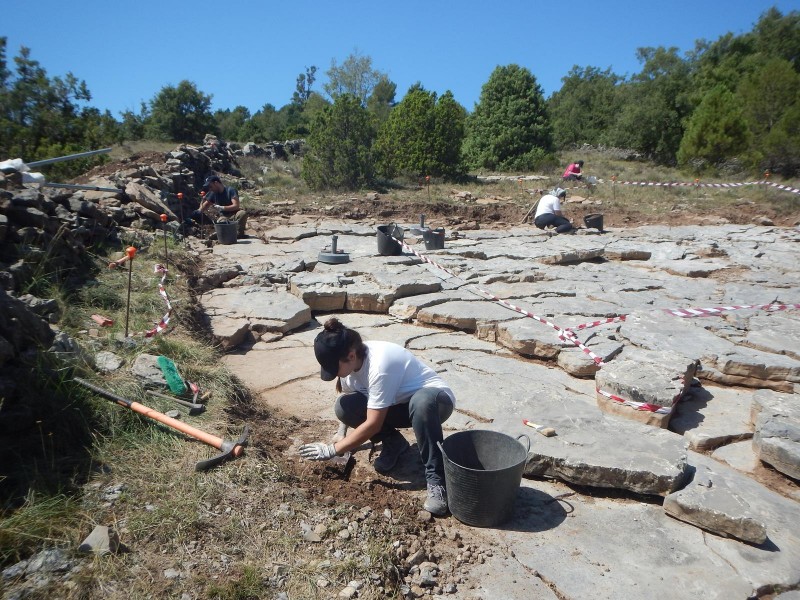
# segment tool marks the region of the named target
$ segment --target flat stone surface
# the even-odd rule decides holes
[[[606,364],[596,375],[595,379],[598,389],[633,402],[671,409],[678,398],[682,396],[694,376],[696,362],[684,356],[669,352],[655,352],[651,353],[636,353],[632,355],[625,353]]]
[[[722,446],[713,451],[711,455],[714,459],[724,463],[740,472],[751,474],[756,470],[760,463],[753,449],[753,445],[751,440],[735,442]]]
[[[689,389],[688,394],[675,406],[675,413],[670,420],[669,429],[682,435],[688,440],[692,449],[696,451],[712,450],[721,446],[744,440],[750,440],[754,434],[750,422],[751,392],[712,386],[703,387],[697,386]]]
[[[800,375],[795,339],[800,311],[737,310],[700,318],[678,318],[664,310],[795,301],[800,297],[800,273],[795,260],[800,231],[745,225],[702,227],[649,226],[594,235],[550,236],[529,227],[464,232],[465,239],[447,240],[443,250],[428,254],[419,240],[410,247],[453,272],[446,273],[407,250],[404,256],[378,257],[373,228],[329,220],[299,221],[266,237],[272,241],[215,247],[210,257],[221,275],[237,265],[232,278],[220,275],[219,285],[241,287],[248,277],[284,285],[296,277],[297,288],[356,290],[357,302],[345,302],[338,316],[368,339],[384,339],[404,344],[439,371],[457,395],[456,410],[444,425],[445,434],[472,429],[491,429],[531,439],[531,452],[512,521],[492,531],[461,527],[462,536],[499,549],[485,564],[465,566],[472,593],[485,597],[584,598],[746,598],[763,594],[773,586],[800,586],[797,484],[779,471],[760,463],[747,436],[760,429],[763,441],[789,439],[774,426],[795,403]],[[311,345],[327,310],[292,299],[310,310],[309,320],[283,332],[266,324],[253,331],[247,316],[215,314],[212,319],[245,320],[246,340],[223,360],[254,392],[255,401],[304,418],[322,420],[335,433],[333,384],[321,381]],[[671,413],[670,431],[605,414],[597,407],[596,383],[623,365],[640,374],[656,353],[674,353],[682,358],[670,365],[700,361],[703,386],[692,391]],[[574,344],[562,344],[552,328],[475,293],[480,287],[563,328],[624,314],[626,320],[578,331],[579,338],[608,363],[599,370]],[[681,512],[706,515],[694,525],[666,515],[660,497],[679,492],[694,472],[712,472],[725,499],[749,508],[738,513],[692,484],[683,495]],[[335,231],[352,260],[345,265],[323,265],[315,259]],[[765,543],[743,542],[721,534],[754,537],[743,514],[764,525]],[[661,387],[663,403],[680,387],[673,378],[653,375],[641,379]],[[556,429],[558,435],[548,439],[522,424],[524,418]],[[757,407],[748,419],[748,392],[741,385],[759,389]],[[631,548],[647,548],[646,569]],[[420,293],[417,283],[441,287],[433,293]],[[760,387],[781,390],[780,403]],[[688,446],[714,453],[712,458],[690,451]]]
[[[758,390],[753,396],[751,419],[754,423],[755,433],[753,440],[753,447],[759,459],[792,478],[800,480],[800,395],[781,394],[767,390]]]
[[[756,545],[763,544],[767,538],[766,525],[761,521],[760,517],[744,498],[736,492],[741,476],[728,473],[727,477],[714,471],[706,465],[697,465],[691,481],[686,487],[667,496],[664,501],[664,509],[669,515],[697,526],[703,529],[724,537],[732,537]]]
[[[265,329],[283,332],[290,331],[306,324],[311,319],[311,312],[307,305],[289,293],[256,286],[217,289],[201,295],[198,300],[205,313],[211,317],[222,317],[246,319],[252,328],[258,326]]]

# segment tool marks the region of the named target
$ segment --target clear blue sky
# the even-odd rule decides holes
[[[7,57],[10,61],[26,45],[52,78],[70,72],[86,82],[92,94],[91,106],[110,110],[116,118],[125,109],[138,111],[141,101],[149,102],[165,85],[176,85],[184,79],[194,82],[202,93],[212,95],[212,110],[243,106],[255,112],[268,102],[278,108],[290,102],[297,76],[313,64],[319,68],[313,90],[321,92],[325,74],[334,58],[339,65],[354,51],[372,58],[373,68],[386,73],[397,86],[397,101],[416,82],[440,94],[448,90],[471,112],[489,75],[498,65],[519,64],[532,72],[548,97],[561,86],[561,80],[574,65],[609,68],[623,77],[641,70],[634,51],[641,46],[677,46],[682,53],[693,48],[697,39],[715,40],[727,32],[738,34],[750,31],[763,12],[774,5],[784,14],[800,8],[800,0],[698,0],[558,2],[547,0],[509,0],[502,2],[463,0],[456,2],[405,0],[394,2],[347,0],[341,2],[294,0],[280,2],[195,0],[187,2],[141,0],[129,3],[112,0],[3,0],[0,35],[8,38]]]

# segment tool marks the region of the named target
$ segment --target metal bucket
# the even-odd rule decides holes
[[[395,225],[383,225],[377,227],[377,231],[376,235],[379,254],[383,256],[394,256],[402,254],[402,245],[392,236],[396,236],[401,240],[403,236],[403,230]]]
[[[238,236],[238,224],[234,221],[223,221],[215,223],[215,229],[218,243],[225,245],[235,244]]]
[[[584,223],[587,228],[595,228],[599,231],[603,231],[603,214],[589,214],[584,217]]]
[[[524,433],[515,439],[505,434],[489,430],[473,430],[454,433],[438,444],[444,459],[445,480],[450,512],[460,521],[468,525],[480,527],[492,527],[507,522],[512,516],[515,502],[530,447],[530,439]],[[523,445],[519,438],[525,438],[528,446]]]
[[[423,239],[427,250],[435,250],[444,248],[445,234],[444,228],[439,228],[434,230],[429,229],[423,230]]]

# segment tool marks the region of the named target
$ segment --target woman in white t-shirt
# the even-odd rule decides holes
[[[560,201],[566,197],[567,191],[561,188],[556,188],[552,193],[542,196],[538,203],[534,219],[535,226],[540,229],[544,229],[550,226],[555,227],[556,233],[565,233],[571,231],[573,227],[570,221],[563,216]]]
[[[369,440],[382,443],[381,452],[374,465],[378,472],[385,473],[393,469],[399,457],[410,445],[397,428],[413,428],[425,469],[428,494],[424,508],[433,514],[444,515],[447,511],[443,458],[437,444],[443,440],[442,424],[453,412],[455,401],[453,392],[435,371],[402,346],[384,341],[364,341],[356,331],[346,327],[337,318],[330,318],[315,340],[315,355],[321,367],[321,379],[330,381],[338,377],[337,390],[344,392],[337,398],[335,409],[336,417],[351,430],[346,436],[332,444],[320,443],[305,444],[300,449],[301,456],[311,460],[326,460],[353,450]]]

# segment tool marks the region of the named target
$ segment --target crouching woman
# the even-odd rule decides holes
[[[443,441],[442,423],[448,419],[454,410],[455,400],[453,392],[435,371],[402,346],[384,341],[363,341],[359,333],[345,326],[337,318],[329,318],[315,340],[315,355],[321,367],[321,378],[328,382],[338,377],[342,393],[336,400],[335,413],[338,420],[351,429],[346,436],[332,444],[316,443],[303,445],[300,449],[301,456],[311,460],[327,460],[357,448],[368,440],[381,443],[381,451],[373,466],[380,473],[388,473],[395,467],[401,454],[409,448],[409,444],[398,429],[412,427],[425,468],[428,495],[423,507],[433,514],[441,516],[447,514],[447,500],[444,477],[444,461],[437,443]]]

